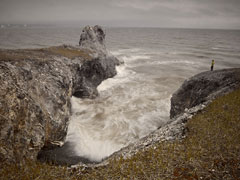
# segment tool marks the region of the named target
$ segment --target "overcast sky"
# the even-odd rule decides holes
[[[240,29],[240,0],[0,0],[0,23],[39,24],[45,23],[48,24],[54,24],[63,23],[81,25],[88,25],[99,24],[105,26],[117,26],[140,27],[169,27],[192,28],[207,28]]]

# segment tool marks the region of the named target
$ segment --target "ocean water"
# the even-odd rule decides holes
[[[79,156],[83,156],[95,161],[99,161],[132,142],[147,135],[151,132],[169,122],[170,102],[171,96],[183,82],[186,79],[198,73],[210,70],[211,60],[215,60],[215,69],[240,67],[240,31],[232,30],[214,30],[180,29],[142,28],[105,28],[106,36],[106,40],[108,51],[126,63],[116,68],[118,73],[114,78],[106,79],[98,88],[100,96],[95,99],[79,99],[75,97],[71,98],[72,108],[72,114],[68,130],[66,141],[70,141],[75,145],[74,149]],[[10,27],[0,29],[0,48],[16,49],[17,48],[39,48],[64,44],[77,45],[82,28],[58,27]]]

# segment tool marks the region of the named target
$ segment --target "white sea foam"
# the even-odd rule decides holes
[[[144,49],[136,48],[130,48],[128,49],[120,49],[113,51],[111,51],[111,55],[112,54],[115,56],[125,55],[128,54],[133,53],[137,54],[142,52],[143,50]]]
[[[117,73],[117,75],[113,78],[108,79],[102,82],[97,88],[99,92],[103,91],[115,86],[116,85],[120,84],[125,83],[128,81],[130,81],[133,77],[134,79],[135,74],[136,74],[135,72],[131,70],[126,68],[125,64],[121,65],[116,67]]]
[[[115,51],[113,51],[110,53],[116,56],[120,59],[124,61],[124,62],[128,64],[134,62],[134,61],[138,61],[142,60],[151,59],[151,57],[149,53],[142,49],[136,48],[133,48],[129,49],[123,49]]]
[[[121,95],[122,92],[113,95],[107,94],[103,94],[103,97],[99,98],[96,100],[82,100],[74,97],[71,99],[73,116],[72,116],[68,130],[67,141],[73,142],[75,146],[75,150],[78,155],[86,157],[94,161],[99,161],[132,142],[148,134],[159,127],[160,125],[165,123],[167,119],[169,107],[169,96],[161,100],[153,94],[146,97],[139,97],[142,91],[137,89],[135,93]]]
[[[150,62],[150,64],[164,64],[162,65],[171,64],[190,64],[193,65],[198,63],[196,62],[185,60],[162,60],[164,61],[159,60],[159,61]]]
[[[118,74],[113,78],[108,79],[102,82],[98,89],[100,96],[96,99],[92,100],[88,99],[79,99],[72,96],[72,115],[68,130],[67,139],[65,140],[72,142],[75,146],[75,150],[78,155],[86,157],[94,161],[100,161],[114,152],[144,136],[155,130],[160,126],[168,121],[170,105],[170,92],[164,91],[159,91],[161,84],[156,84],[155,80],[149,80],[130,69],[126,64],[117,67]]]
[[[152,57],[148,55],[143,55],[145,54],[141,55],[134,55],[122,56],[122,58],[125,62],[129,62],[139,60],[137,61],[141,60],[144,60],[149,59]]]

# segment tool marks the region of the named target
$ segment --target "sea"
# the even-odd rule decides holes
[[[181,85],[185,80],[198,73],[210,70],[211,62],[214,58],[215,62],[214,70],[226,68],[240,68],[240,30],[188,29],[146,28],[116,28],[103,27],[106,34],[106,45],[109,52],[125,63],[117,67],[117,75],[104,81],[98,86],[99,96],[95,99],[80,99],[73,96],[71,100],[72,106],[72,113],[68,129],[66,140],[70,142],[74,145],[74,150],[77,155],[88,158],[93,161],[100,161],[113,153],[145,136],[168,123],[170,112],[170,100],[172,95]],[[78,45],[82,27],[52,26],[1,26],[0,31],[0,49],[9,49],[42,48],[64,44],[73,45]]]

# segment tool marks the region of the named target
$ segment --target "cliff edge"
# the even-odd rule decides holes
[[[231,91],[240,86],[240,68],[236,68],[232,69],[226,69],[214,71],[209,71],[198,74],[185,81],[179,89],[172,95],[171,102],[170,118],[173,118],[181,114],[186,110],[212,99],[218,96]]]

